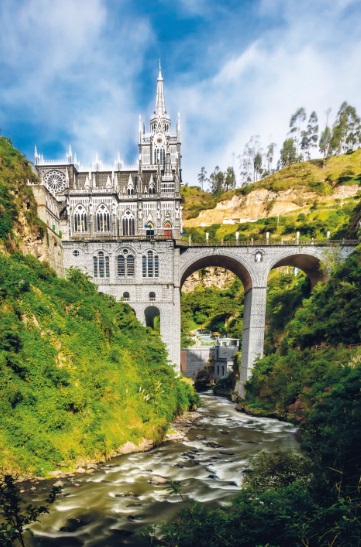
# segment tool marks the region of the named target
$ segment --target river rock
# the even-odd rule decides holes
[[[113,533],[113,534],[125,537],[133,535],[133,532],[129,530],[123,529],[115,529],[113,528],[109,530]]]
[[[157,475],[153,476],[149,482],[153,485],[155,486],[162,485],[168,482],[168,479],[161,476],[155,476]]]
[[[80,518],[69,518],[66,522],[65,526],[62,527],[58,530],[61,532],[68,532],[73,533],[90,522],[90,517],[82,517]]]
[[[210,441],[206,443],[207,448],[208,447],[215,448],[223,448],[223,446],[219,443],[216,441]]]

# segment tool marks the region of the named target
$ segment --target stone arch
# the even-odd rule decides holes
[[[319,281],[324,281],[328,278],[321,268],[321,260],[322,252],[320,253],[298,252],[300,253],[290,253],[282,257],[278,257],[271,263],[269,271],[282,266],[291,266],[302,270],[310,279],[312,289]]]
[[[154,322],[156,317],[160,317],[160,311],[158,307],[153,305],[145,308],[144,313],[146,327],[152,327],[150,328],[154,329]]]
[[[252,279],[251,274],[247,265],[243,263],[236,257],[230,256],[224,253],[220,254],[216,253],[206,253],[201,251],[201,252],[196,253],[183,263],[180,270],[180,286],[181,288],[185,281],[191,274],[200,269],[213,266],[225,268],[229,270],[237,276],[243,282],[245,293],[252,288]]]

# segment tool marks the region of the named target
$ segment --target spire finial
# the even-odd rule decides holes
[[[161,67],[160,60],[159,61],[159,69],[157,83],[156,101],[155,114],[159,116],[163,116],[166,112],[164,95],[163,82]]]

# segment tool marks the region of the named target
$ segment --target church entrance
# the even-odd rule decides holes
[[[164,225],[164,237],[167,239],[172,239],[172,226],[170,222],[168,221],[166,221]]]

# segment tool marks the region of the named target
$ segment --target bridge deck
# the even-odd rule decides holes
[[[348,240],[344,239],[340,240],[310,240],[278,241],[274,241],[267,239],[262,240],[238,241],[235,240],[229,241],[206,241],[201,243],[197,242],[178,240],[174,240],[177,247],[196,247],[200,248],[207,247],[256,247],[265,246],[269,247],[306,246],[331,247],[346,246],[356,246],[360,243],[357,239]]]

